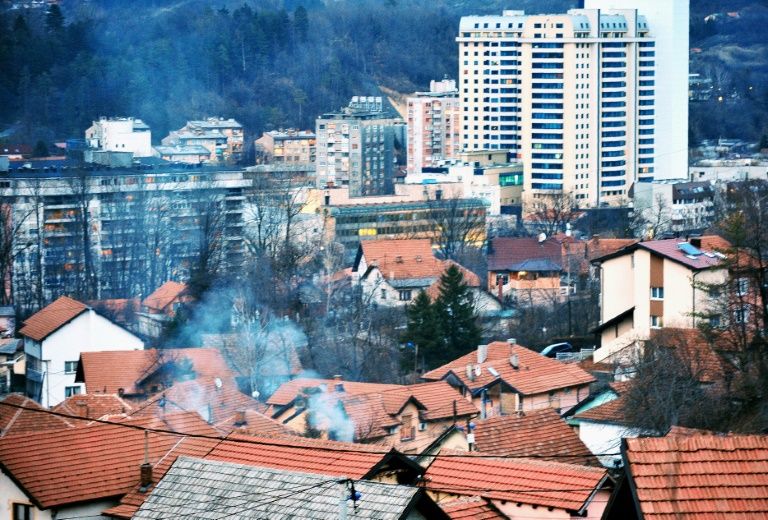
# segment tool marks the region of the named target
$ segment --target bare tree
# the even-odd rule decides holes
[[[536,199],[532,204],[532,211],[528,217],[530,224],[538,232],[545,233],[548,237],[557,233],[566,231],[568,225],[575,221],[578,211],[578,205],[570,192],[562,192],[557,194],[547,195],[540,199]]]
[[[639,202],[636,198],[635,205],[630,215],[629,227],[629,231],[631,235],[639,238],[650,239],[656,238],[671,230],[672,220],[672,213],[666,198],[662,194],[658,194],[653,200]]]
[[[429,208],[427,217],[434,233],[433,243],[437,246],[438,252],[445,258],[460,261],[467,249],[481,247],[486,237],[486,206],[482,200],[453,197],[449,198],[435,198],[428,199]]]
[[[75,289],[79,298],[86,300],[98,299],[100,290],[97,267],[94,260],[93,247],[93,232],[92,227],[96,225],[91,216],[92,180],[85,170],[79,170],[77,174],[68,177],[67,181],[75,210],[74,214],[75,220],[75,231],[77,247],[77,261],[69,264],[76,273],[75,278]]]
[[[0,199],[0,279],[3,285],[0,294],[0,305],[13,305],[13,285],[14,281],[13,277],[14,263],[17,256],[34,245],[33,240],[25,240],[24,227],[33,210],[14,211],[14,201],[9,199]]]

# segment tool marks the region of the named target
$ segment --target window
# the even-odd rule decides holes
[[[65,387],[65,397],[68,398],[81,393],[81,388],[78,384],[78,386],[69,386]]]
[[[12,520],[32,520],[32,506],[28,504],[13,503],[12,508]]]
[[[663,300],[664,298],[664,288],[662,287],[652,287],[651,290],[651,298],[654,299],[659,300]]]
[[[738,296],[742,296],[746,295],[748,291],[749,283],[748,279],[744,278],[739,278],[737,281],[737,294]]]
[[[412,415],[403,415],[401,420],[402,424],[400,431],[400,439],[404,441],[409,440],[415,438],[415,428],[413,425],[413,419]]]
[[[746,323],[749,318],[749,309],[745,307],[734,310],[734,323]]]
[[[78,361],[65,361],[65,368],[64,370],[66,374],[72,374],[76,372],[78,364]]]
[[[720,315],[714,315],[709,317],[709,326],[712,328],[720,328],[721,326],[721,319]]]
[[[650,316],[650,326],[653,328],[661,328],[663,325],[663,321],[661,316]]]
[[[399,293],[399,300],[402,301],[410,301],[412,298],[412,291],[410,290],[400,290]]]

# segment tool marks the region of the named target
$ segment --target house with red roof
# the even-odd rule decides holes
[[[86,352],[118,350],[142,350],[145,344],[139,337],[94,311],[90,306],[67,297],[64,295],[25,320],[19,332],[23,339],[26,361],[27,395],[47,407],[54,406],[72,395],[83,393],[84,387],[74,379],[80,354]]]
[[[731,520],[768,517],[768,488],[765,484],[768,474],[768,435],[724,435],[693,430],[675,429],[665,436],[627,439],[621,449],[626,476],[621,481],[604,517],[609,520],[668,520]]]
[[[472,293],[477,311],[481,314],[501,310],[500,302],[483,289],[480,277],[468,269],[450,260],[442,260],[435,258],[430,239],[381,239],[361,241],[352,269],[352,274],[362,288],[363,298],[369,303],[389,307],[401,307],[407,305],[424,289],[434,300],[438,295],[440,278],[447,268],[453,265],[459,268],[466,284]]]
[[[631,362],[638,342],[648,339],[651,330],[663,327],[697,328],[705,318],[701,316],[712,311],[712,296],[707,288],[724,283],[729,275],[723,251],[729,244],[718,236],[704,236],[688,240],[674,239],[655,240],[635,243],[594,260],[601,270],[601,323],[594,331],[600,335],[600,347],[594,353],[595,362]],[[733,319],[746,319],[744,315]]]
[[[544,356],[516,343],[513,338],[505,342],[494,342],[487,345],[480,345],[477,350],[424,374],[422,378],[428,381],[445,381],[457,389],[480,410],[482,418],[552,408],[559,412],[569,409],[588,397],[591,383],[595,382],[595,378],[576,364],[562,362]]]
[[[167,323],[174,318],[180,305],[190,302],[191,298],[187,293],[187,288],[186,284],[168,280],[142,301],[140,311],[137,315],[138,319],[138,325],[140,333],[148,337],[155,338],[159,337]]]
[[[488,290],[499,299],[522,305],[536,305],[561,300],[561,274],[563,270],[561,246],[556,240],[524,237],[525,238],[496,237],[490,241],[488,256]]]
[[[605,469],[551,461],[519,458],[492,458],[470,454],[443,451],[426,470],[422,484],[435,501],[447,512],[456,514],[455,518],[559,519],[581,518],[600,519],[612,494],[613,482]],[[468,509],[476,512],[478,516],[469,517],[462,513]]]
[[[479,410],[447,383],[443,381],[410,385],[393,385],[347,382],[340,379],[330,380],[297,379],[284,384],[267,402],[273,407],[273,417],[302,435],[312,429],[322,436],[343,440],[392,446],[405,453],[418,452],[430,445],[457,424],[464,424],[479,414]],[[467,448],[463,436],[457,446],[455,438],[450,437],[451,446]]]

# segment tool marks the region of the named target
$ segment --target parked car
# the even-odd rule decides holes
[[[560,343],[552,344],[544,348],[541,352],[542,355],[552,358],[556,358],[558,353],[569,353],[574,351],[572,345],[566,342]]]

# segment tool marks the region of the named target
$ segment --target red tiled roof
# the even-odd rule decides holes
[[[550,239],[540,242],[535,238],[520,238],[498,237],[492,240],[492,249],[488,257],[488,271],[499,271],[508,270],[510,266],[529,260],[548,260],[560,266],[562,259],[561,245],[557,241]]]
[[[48,336],[90,308],[82,303],[68,297],[63,296],[58,299],[31,316],[24,321],[24,326],[18,331],[22,335],[28,337],[36,341],[42,341]]]
[[[46,409],[30,398],[14,392],[0,399],[0,437],[27,432],[39,432],[45,430],[68,428],[74,427],[72,423],[64,418],[47,414],[24,409],[19,407],[32,408],[38,410]]]
[[[169,349],[159,350],[155,349],[123,351],[85,352],[80,355],[80,366],[78,372],[82,373],[87,393],[100,393],[117,394],[119,389],[123,389],[125,394],[141,393],[136,384],[168,362],[188,358],[192,363],[197,377],[218,377],[223,378],[234,377],[232,370],[228,367],[219,351],[213,348],[188,348],[186,349]]]
[[[187,285],[173,281],[167,281],[142,301],[142,305],[154,311],[160,312],[164,312],[167,307],[182,297],[187,288]]]
[[[438,504],[451,520],[505,520],[509,518],[499,511],[490,501],[478,496],[472,497],[464,497],[457,500],[445,501]]]
[[[217,429],[226,433],[230,433],[234,432],[243,434],[267,436],[280,435],[298,435],[298,433],[279,422],[255,410],[248,409],[242,412],[238,412],[214,425]]]
[[[147,402],[141,403],[136,407],[142,410],[136,415],[143,416],[162,416],[169,413],[184,411],[196,412],[211,423],[215,424],[228,419],[237,412],[250,409],[257,410],[262,409],[263,405],[254,399],[240,392],[234,379],[227,378],[198,377],[192,380],[178,382],[151,397]]]
[[[501,379],[522,395],[532,395],[563,388],[585,385],[595,381],[594,377],[575,364],[563,363],[535,352],[519,345],[512,345],[506,342],[493,342],[488,345],[487,361],[477,364],[477,352],[473,351],[443,366],[426,373],[422,377],[426,380],[441,380],[451,372],[465,385],[474,391]],[[475,366],[480,367],[480,376],[474,375],[472,380],[467,374],[467,365],[472,365],[474,374]],[[518,356],[519,369],[515,369],[511,366],[510,359],[513,354]],[[490,369],[496,371],[499,375],[495,376]]]
[[[606,470],[578,465],[523,459],[491,459],[468,455],[464,456],[437,457],[427,470],[425,476],[425,486],[431,490],[466,496],[479,496],[489,499],[510,501],[539,506],[578,511],[587,504],[591,496],[607,475]]]
[[[284,383],[267,399],[266,403],[275,406],[283,406],[288,404],[301,394],[302,389],[324,386],[330,391],[334,391],[335,384],[342,384],[345,393],[351,395],[379,392],[384,390],[400,388],[401,385],[375,383],[340,381],[329,379],[305,378],[298,378]]]
[[[688,329],[667,327],[662,329],[652,329],[650,339],[660,346],[674,349],[678,359],[689,367],[691,375],[697,378],[700,383],[715,383],[724,381],[731,368],[716,351],[716,345],[712,344],[699,329]]]
[[[574,416],[575,419],[593,422],[605,423],[623,425],[630,425],[631,423],[627,418],[625,410],[627,405],[626,393],[630,387],[632,381],[624,382],[613,382],[609,384],[610,388],[617,394],[617,398],[611,400],[599,405],[579,413]]]
[[[466,399],[454,388],[444,381],[438,381],[425,383],[409,385],[381,392],[386,410],[390,414],[397,414],[411,396],[424,406],[423,419],[428,420],[436,420],[450,418],[454,415],[454,402],[456,406],[456,413],[459,418],[479,414],[477,407]]]
[[[133,409],[131,405],[115,394],[77,394],[66,399],[52,408],[53,411],[60,413],[92,419],[96,419],[108,415],[126,414],[130,413]]]
[[[637,501],[644,518],[656,520],[723,520],[768,517],[768,436],[762,435],[729,436],[707,435],[677,435],[668,437],[627,439],[625,461],[636,492]]]
[[[381,239],[362,241],[360,245],[367,267],[377,266],[385,277],[399,279],[422,278],[438,276],[442,273],[441,262],[434,257],[430,239],[391,240]]]
[[[95,423],[77,428],[71,428],[14,435],[0,439],[0,464],[44,510],[73,503],[120,496],[131,490],[139,479],[139,467],[144,459],[145,436],[144,431],[113,425]],[[151,432],[147,436],[150,462],[156,464],[182,439],[183,435]],[[152,426],[145,419],[130,422],[143,427]],[[208,426],[207,433],[212,435],[217,432]]]
[[[526,413],[522,415],[500,416],[476,422],[475,439],[477,450],[482,453],[502,456],[521,457],[533,457],[577,464],[599,466],[599,462],[581,440],[576,432],[553,409],[545,409]]]

